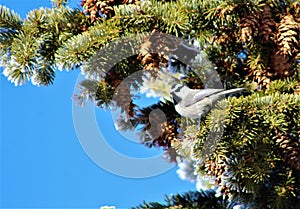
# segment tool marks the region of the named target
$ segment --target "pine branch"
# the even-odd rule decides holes
[[[3,29],[10,29],[16,31],[20,30],[22,26],[23,23],[19,15],[7,8],[7,7],[0,5],[0,28]]]
[[[187,12],[186,7],[184,3],[184,1],[178,0],[180,1],[172,2],[153,2],[152,1],[151,6],[145,5],[146,6],[141,9],[147,14],[149,14],[154,16],[160,20],[158,28],[159,26],[160,31],[165,32],[169,34],[173,34],[180,37],[188,31],[190,27],[189,19],[185,12]]]
[[[284,181],[274,177],[278,171],[285,172],[292,170],[297,173],[300,168],[299,154],[300,146],[299,138],[300,130],[299,116],[300,108],[300,98],[298,94],[273,93],[271,89],[268,95],[252,95],[247,97],[231,98],[227,106],[226,115],[224,122],[225,129],[222,137],[218,139],[218,146],[204,165],[200,162],[202,149],[209,132],[213,132],[218,130],[218,126],[211,125],[211,121],[215,121],[211,113],[211,118],[207,118],[205,122],[201,123],[200,132],[197,134],[198,138],[194,143],[194,148],[193,159],[199,160],[199,171],[205,170],[208,174],[216,177],[222,193],[231,194],[240,200],[250,203],[255,200],[249,197],[248,193],[255,194],[262,192],[263,188],[269,192],[263,194],[269,196],[270,202],[266,203],[266,208],[284,208],[282,203],[292,205],[299,200],[288,196],[294,191],[296,196],[299,192],[297,189],[299,180],[296,174],[292,172],[291,176],[294,180],[289,185],[284,187],[287,191],[283,197],[278,199],[271,198],[275,188],[283,188],[281,185]],[[281,85],[282,89],[286,88],[292,93],[289,86],[289,81],[284,84],[276,82],[271,86]],[[262,198],[254,201],[262,202]],[[220,107],[225,106],[221,102]],[[278,198],[281,194],[276,194]]]
[[[4,56],[10,50],[12,41],[18,32],[19,33],[22,27],[23,23],[19,15],[5,7],[5,6],[0,5],[0,53],[1,57]]]
[[[4,68],[4,73],[15,85],[24,84],[27,80],[31,80],[32,83],[36,85],[47,85],[52,84],[55,76],[55,68],[57,63],[55,63],[55,54],[58,47],[72,35],[80,33],[84,28],[86,24],[84,16],[80,16],[80,11],[76,10],[72,10],[62,7],[58,8],[48,9],[43,8],[29,12],[26,19],[25,19],[19,32],[17,34],[8,28],[3,29],[2,37],[2,41],[6,42],[1,46],[2,62]],[[76,26],[78,22],[84,24],[80,26]]]
[[[60,64],[63,68],[70,69],[75,65],[79,66],[84,61],[88,59],[93,56],[98,49],[104,46],[110,41],[112,41],[120,37],[122,32],[122,29],[118,21],[106,21],[106,22],[90,27],[88,31],[73,37],[66,41],[57,51],[56,58],[56,62]]]
[[[132,207],[132,209],[176,209],[174,208],[181,209],[209,209],[213,208],[218,209],[226,209],[230,207],[230,204],[228,199],[226,196],[223,200],[223,197],[217,197],[215,196],[215,192],[212,190],[208,190],[210,191],[206,191],[192,192],[192,191],[181,194],[171,195],[170,197],[166,196],[165,199],[166,204],[154,203],[156,202],[147,203],[145,202],[136,207]]]

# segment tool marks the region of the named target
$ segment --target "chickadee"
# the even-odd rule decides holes
[[[193,119],[197,119],[202,116],[206,115],[211,109],[214,104],[219,100],[223,99],[225,95],[230,94],[238,93],[247,90],[244,88],[237,88],[228,90],[220,89],[191,89],[185,85],[179,84],[175,84],[172,88],[170,93],[173,98],[174,105],[176,110],[180,115],[184,117],[188,117]]]

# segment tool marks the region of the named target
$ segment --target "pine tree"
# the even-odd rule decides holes
[[[190,158],[195,162],[196,173],[214,178],[221,194],[232,202],[240,202],[250,208],[300,209],[300,61],[300,2],[290,0],[283,1],[273,0],[220,0],[216,1],[180,0],[175,1],[95,0],[81,0],[82,10],[69,8],[65,0],[53,0],[53,9],[43,8],[31,11],[23,21],[17,14],[4,6],[0,6],[0,43],[1,65],[4,69],[3,74],[16,85],[21,85],[30,80],[34,85],[49,85],[53,83],[56,69],[65,70],[80,69],[88,78],[79,84],[80,93],[73,98],[83,105],[86,99],[94,101],[96,106],[104,108],[115,104],[133,126],[129,126],[121,120],[119,126],[124,130],[138,128],[142,130],[141,141],[149,147],[163,147],[169,160],[174,163],[181,159]],[[178,73],[185,73],[186,77],[180,80],[191,88],[203,88],[204,84],[188,65],[167,54],[175,50],[176,40],[160,35],[162,45],[158,45],[152,34],[167,34],[193,42],[197,42],[213,63],[223,83],[228,86],[248,88],[249,94],[220,101],[218,107],[226,107],[221,119],[217,107],[201,120],[199,127],[193,128],[193,122],[189,122],[187,127],[181,127],[182,119],[165,94],[165,100],[144,109],[133,102],[132,88],[137,91],[145,84],[145,79],[136,80],[131,86],[125,85],[123,81],[132,74],[143,70],[143,78],[162,79],[161,69],[169,73],[170,67]],[[142,34],[136,42],[134,48],[138,53],[110,67],[110,71],[103,70],[108,64],[107,58],[113,57],[118,41],[137,33]],[[223,134],[214,136],[218,144],[212,145],[214,152],[210,154],[202,153],[209,133],[219,130],[220,126],[224,127]],[[151,112],[158,108],[166,114],[166,120],[161,123],[162,119],[158,117],[152,119],[159,121],[157,127],[151,127],[149,116]],[[192,208],[181,204],[166,205],[156,204],[146,205],[140,208],[167,208],[173,206]],[[131,43],[123,42],[124,50],[120,49],[120,54],[128,53],[127,49],[132,49]],[[91,60],[102,64],[103,69],[94,69],[89,66]],[[92,60],[100,49],[104,49],[105,57],[98,56],[99,60]],[[188,141],[190,150],[184,150]],[[162,87],[162,91],[167,91],[169,86]],[[153,48],[160,49],[156,52],[150,51]],[[160,137],[152,137],[158,133]],[[215,123],[222,119],[222,123]]]

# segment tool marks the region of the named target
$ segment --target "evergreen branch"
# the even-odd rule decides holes
[[[19,15],[7,8],[7,7],[0,5],[0,29],[10,29],[16,31],[20,30],[22,27],[23,22],[22,21]]]
[[[90,27],[89,30],[81,34],[74,36],[68,40],[57,50],[56,55],[56,63],[59,63],[64,68],[71,69],[74,65],[77,66],[81,65],[83,61],[85,61],[94,55],[96,51],[100,48],[104,46],[109,42],[114,40],[120,37],[123,30],[117,20],[117,22],[113,20],[109,20],[102,23],[103,24],[99,23],[94,26]]]
[[[10,50],[12,41],[16,34],[21,30],[23,23],[19,15],[5,7],[5,6],[0,5],[0,53],[1,57],[4,56]]]
[[[27,34],[23,32],[21,32],[13,39],[13,43],[12,44],[11,49],[14,53],[10,55],[6,61],[2,63],[5,69],[4,70],[3,74],[8,77],[8,79],[15,83],[15,85],[22,84],[26,83],[26,79],[29,79],[33,72],[34,68],[35,58],[37,54],[38,45],[35,38],[34,38],[33,34]]]
[[[72,36],[81,32],[87,26],[86,19],[79,10],[73,10],[63,7],[58,7],[60,8],[48,9],[42,8],[38,10],[34,10],[28,13],[27,17],[22,25],[21,31],[17,34],[10,29],[4,29],[2,34],[1,41],[3,44],[1,45],[2,63],[4,67],[4,73],[15,85],[22,84],[31,79],[31,82],[36,85],[47,85],[52,84],[55,76],[55,68],[56,64],[54,60],[54,56],[57,49],[60,45]]]
[[[299,137],[300,124],[299,119],[300,105],[300,96],[296,94],[277,93],[271,93],[263,95],[253,95],[246,97],[234,98],[230,98],[226,109],[226,116],[224,120],[224,131],[223,136],[219,139],[218,146],[215,151],[205,163],[205,165],[199,163],[198,172],[203,172],[203,165],[207,168],[206,172],[220,180],[219,185],[225,191],[234,195],[239,195],[240,200],[247,202],[254,202],[246,193],[258,194],[263,189],[279,187],[282,182],[272,177],[276,171],[285,172],[291,169],[300,170],[300,161],[293,155],[299,152],[300,148]],[[216,131],[218,127],[210,125],[213,120],[209,116],[205,122],[201,123],[200,131],[197,135],[197,139],[194,143],[193,156],[196,161],[200,158],[203,146],[208,133]],[[289,192],[294,191],[298,183],[295,181],[289,185]],[[285,197],[285,201],[297,201],[293,198]],[[270,205],[279,204],[271,201]],[[221,101],[220,107],[225,106]],[[272,195],[270,190],[267,195]],[[286,81],[285,86],[290,85]],[[224,165],[222,158],[226,160]],[[277,144],[273,142],[276,139]],[[225,156],[220,159],[219,156]],[[292,177],[297,178],[294,174]],[[285,163],[285,167],[281,166]],[[281,199],[276,200],[281,202]]]
[[[128,5],[123,5],[115,6],[114,9],[116,18],[117,17],[123,17],[130,16],[132,17],[138,15],[140,11],[140,7],[138,5],[130,4]]]
[[[198,165],[196,172],[200,175],[204,173],[215,177],[220,193],[231,195],[232,201],[249,203],[249,207],[271,209],[299,208],[300,133],[299,64],[299,23],[300,5],[297,1],[255,0],[225,0],[202,1],[197,0],[159,1],[141,1],[128,5],[126,1],[83,1],[84,13],[79,10],[72,10],[65,7],[67,0],[51,0],[55,5],[53,9],[41,9],[31,11],[23,22],[18,15],[3,6],[0,6],[0,36],[1,64],[4,68],[3,74],[16,85],[24,83],[28,80],[37,85],[50,85],[55,77],[55,66],[60,66],[70,69],[74,66],[81,66],[88,79],[80,83],[80,94],[76,97],[81,103],[86,99],[90,99],[103,108],[114,102],[121,108],[121,112],[126,114],[126,118],[131,124],[120,122],[119,129],[144,130],[141,138],[146,145],[172,149],[186,157],[192,157]],[[217,109],[200,121],[200,131],[197,126],[192,132],[191,127],[183,128],[179,124],[183,119],[179,118],[172,103],[160,103],[147,108],[140,108],[132,102],[131,88],[137,88],[142,84],[138,78],[132,85],[119,86],[125,78],[138,71],[146,69],[145,63],[167,63],[167,58],[155,56],[145,49],[153,44],[141,35],[136,38],[134,43],[124,42],[118,53],[114,53],[123,40],[134,34],[154,31],[170,34],[185,38],[195,37],[214,64],[223,82],[236,86],[249,86],[259,92],[246,97],[230,98],[219,103],[220,107],[226,107],[224,116]],[[145,208],[194,208],[187,203],[197,201],[193,198],[198,194],[169,197],[166,205],[158,203],[145,204]],[[164,111],[167,120],[164,124],[157,123],[157,130],[163,133],[156,139],[145,136],[150,130],[149,114],[157,108]],[[224,127],[223,135],[213,135],[217,143],[210,143],[215,150],[203,164],[201,151],[206,144],[206,137]],[[193,73],[186,81],[198,89],[201,84]],[[144,56],[138,61],[139,46],[144,44]],[[131,58],[122,61],[115,58],[130,54]],[[110,66],[112,60],[120,63]],[[215,203],[207,208],[212,208],[219,204]],[[197,208],[206,207],[202,203]],[[170,146],[176,141],[176,147]],[[186,151],[183,143],[189,147]],[[181,71],[187,72],[184,66]],[[93,59],[96,53],[98,59]],[[114,98],[115,90],[118,96]]]
[[[222,198],[224,197],[216,197],[215,195],[215,191],[211,190],[206,190],[208,191],[204,191],[194,192],[192,191],[181,194],[177,194],[169,196],[165,196],[165,200],[166,204],[162,204],[155,202],[151,202],[149,203],[145,202],[136,207],[132,207],[132,209],[174,209],[172,208],[183,209],[187,208],[190,209],[209,209],[213,208],[218,209],[226,209],[232,206],[234,206],[229,203],[228,197]]]
[[[182,37],[182,35],[189,31],[191,27],[190,22],[188,15],[186,15],[187,9],[185,3],[186,2],[179,0],[181,1],[172,2],[168,2],[152,1],[150,6],[146,4],[143,5],[141,9],[145,14],[149,15],[154,16],[157,21],[157,26],[156,26],[160,31],[165,32],[169,34],[173,34],[177,36]]]
[[[77,88],[79,92],[73,95],[73,99],[77,101],[78,105],[83,106],[85,105],[86,101],[87,100],[93,102],[95,102],[96,94],[96,92],[100,90],[99,87],[99,81],[93,80],[83,80],[78,84]]]

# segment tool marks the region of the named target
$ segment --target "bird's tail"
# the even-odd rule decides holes
[[[223,91],[222,94],[227,94],[225,95],[229,94],[233,94],[242,92],[246,92],[248,90],[245,88],[234,88],[236,89],[231,89]]]

